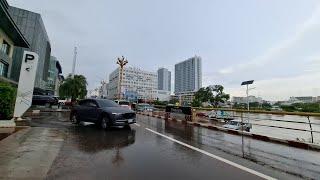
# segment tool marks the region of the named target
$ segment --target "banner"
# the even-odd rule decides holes
[[[39,56],[34,52],[24,51],[20,73],[20,75],[18,87],[16,100],[14,112],[14,118],[16,119],[21,117],[28,109],[31,106],[33,94],[35,79],[38,63]]]

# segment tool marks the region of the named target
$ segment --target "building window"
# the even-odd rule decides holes
[[[10,54],[10,50],[11,46],[4,40],[3,39],[3,43],[1,47],[1,51],[7,54],[8,56]]]
[[[8,64],[0,61],[0,76],[7,77],[8,69]]]

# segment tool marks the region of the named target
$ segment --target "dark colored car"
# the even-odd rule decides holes
[[[47,107],[49,107],[53,105],[58,105],[58,99],[54,98],[53,96],[45,95],[33,95],[32,101],[32,105],[43,105]]]
[[[74,106],[72,110],[71,109],[70,119],[73,123],[77,124],[83,121],[88,122],[92,122],[99,125],[104,129],[114,126],[120,126],[129,127],[129,125],[136,122],[136,116],[135,112],[127,108],[122,107],[118,104],[113,101],[105,99],[87,99],[79,101],[79,105]]]

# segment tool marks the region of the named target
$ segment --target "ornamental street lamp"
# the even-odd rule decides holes
[[[120,69],[119,73],[120,73],[119,77],[118,88],[118,99],[120,100],[122,99],[121,94],[122,82],[123,76],[123,72],[124,66],[128,63],[127,58],[126,60],[124,56],[120,57],[122,58],[117,58],[117,64],[119,65]]]

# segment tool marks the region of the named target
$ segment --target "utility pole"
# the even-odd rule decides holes
[[[76,61],[77,55],[77,47],[75,47],[74,50],[73,64],[72,69],[72,80],[74,78],[75,72]]]
[[[128,63],[127,58],[126,60],[124,56],[120,57],[122,58],[117,58],[117,63],[119,66],[120,67],[119,72],[120,73],[119,76],[118,91],[118,99],[120,100],[122,99],[121,94],[121,89],[123,76],[123,72],[124,66]]]

